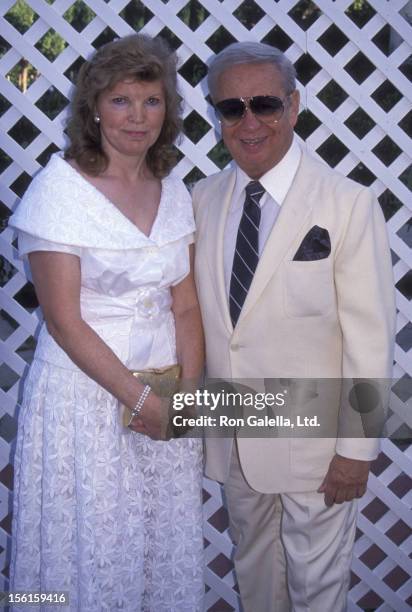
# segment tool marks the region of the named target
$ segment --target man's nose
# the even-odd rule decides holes
[[[244,115],[242,119],[242,127],[246,128],[251,130],[256,129],[261,125],[261,123],[254,113],[253,113],[249,107],[247,107],[247,108]]]

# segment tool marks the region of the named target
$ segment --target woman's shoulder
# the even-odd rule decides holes
[[[176,172],[171,172],[166,178],[162,180],[162,192],[167,199],[170,200],[170,203],[176,210],[181,209],[192,210],[192,200],[190,192],[182,179]]]
[[[125,249],[144,247],[145,241],[136,231],[132,224],[126,221],[96,188],[70,164],[59,155],[52,157],[49,163],[33,180],[9,222],[10,226],[39,238],[86,248]]]
[[[162,192],[160,210],[159,209],[160,222],[157,227],[156,243],[163,244],[177,240],[194,232],[195,228],[191,196],[183,181],[176,172],[172,172],[166,178],[162,179]]]
[[[189,196],[190,198],[189,192],[182,178],[178,174],[176,170],[174,170],[168,175],[162,179],[162,186],[166,185],[176,189],[179,194],[184,197]]]
[[[32,179],[30,184],[17,207],[15,212],[10,218],[8,225],[23,229],[22,225],[29,223],[34,218],[41,217],[48,214],[48,210],[54,206],[60,206],[63,200],[73,193],[73,179],[70,175],[73,171],[60,154],[56,153],[51,156],[47,165],[38,172]]]
[[[66,160],[63,152],[57,152],[52,155],[45,167],[41,169],[34,177],[31,184],[43,186],[48,184],[49,180],[55,183],[57,178],[62,181],[63,185],[69,182],[78,181],[80,177],[74,160]]]
[[[15,219],[24,213],[28,214],[33,206],[39,206],[44,205],[49,206],[55,203],[61,203],[64,198],[73,198],[73,189],[79,190],[81,177],[69,163],[63,158],[63,154],[59,153],[55,153],[51,157],[46,166],[40,170],[33,178],[20,203],[17,208],[17,212],[13,216]]]

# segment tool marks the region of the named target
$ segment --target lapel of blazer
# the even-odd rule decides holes
[[[313,207],[313,198],[308,191],[311,184],[315,190],[314,177],[310,175],[310,162],[306,153],[302,150],[302,157],[297,172],[290,189],[282,205],[277,219],[267,241],[260,259],[250,288],[240,314],[236,330],[253,307],[271,278],[274,275],[304,222]]]
[[[206,193],[207,199],[211,202],[209,209],[207,232],[208,239],[207,244],[208,255],[207,259],[211,277],[213,281],[218,304],[225,324],[230,334],[233,332],[225,286],[223,253],[224,231],[227,216],[235,183],[236,174],[235,170],[216,175],[216,182],[212,188],[207,189]]]

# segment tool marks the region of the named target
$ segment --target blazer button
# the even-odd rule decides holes
[[[240,347],[239,344],[232,344],[230,348],[231,348],[231,350],[235,352],[239,350]]]

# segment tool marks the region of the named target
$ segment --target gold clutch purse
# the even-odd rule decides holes
[[[181,366],[175,363],[174,365],[162,368],[142,370],[131,370],[131,373],[144,385],[149,385],[154,393],[160,397],[169,398],[176,392],[179,390],[179,385],[181,374]],[[123,407],[122,421],[125,428],[130,423],[131,415],[131,410],[124,406]]]

